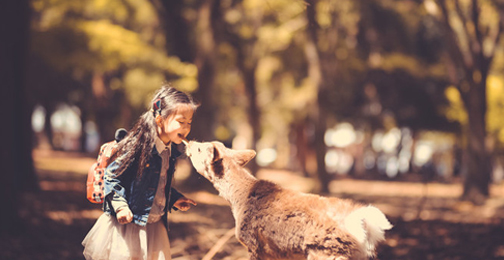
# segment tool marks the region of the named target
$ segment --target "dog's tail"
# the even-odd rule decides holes
[[[369,256],[374,256],[376,244],[384,240],[385,240],[384,231],[392,228],[392,226],[383,213],[378,208],[371,206],[367,206],[358,209],[349,214],[345,219],[344,224],[349,233],[353,235],[362,247],[362,250]]]

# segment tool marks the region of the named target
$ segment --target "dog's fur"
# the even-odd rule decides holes
[[[186,152],[197,172],[209,180],[219,192],[230,204],[236,224],[236,237],[249,251],[251,260],[278,259],[336,260],[351,259],[367,259],[375,255],[375,247],[377,243],[384,240],[384,231],[392,227],[382,212],[375,207],[362,205],[349,200],[330,198],[283,189],[274,183],[263,180],[258,180],[242,167],[255,156],[255,152],[251,150],[236,150],[228,149],[221,142],[201,143],[192,141],[188,144]]]

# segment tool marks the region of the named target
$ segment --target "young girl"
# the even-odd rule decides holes
[[[119,142],[115,159],[106,169],[104,188],[105,201],[104,206],[105,213],[101,215],[83,241],[85,258],[89,260],[127,260],[162,260],[171,259],[169,241],[167,232],[168,228],[167,215],[173,209],[184,211],[189,210],[190,204],[197,205],[194,201],[185,197],[171,187],[176,157],[181,154],[173,144],[180,144],[190,132],[193,115],[198,106],[190,96],[171,87],[163,86],[155,95],[151,103],[152,109],[142,115],[137,123],[124,139]]]

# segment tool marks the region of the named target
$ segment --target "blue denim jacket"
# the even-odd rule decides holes
[[[133,162],[120,176],[116,176],[115,172],[121,164],[121,158],[115,159],[106,169],[104,176],[104,211],[109,214],[115,216],[115,213],[111,205],[111,201],[114,197],[126,200],[130,209],[133,214],[133,223],[142,226],[146,225],[150,211],[152,207],[158,185],[162,163],[162,159],[159,154],[155,146],[152,152],[152,156],[143,172],[141,177],[137,179],[137,163]],[[173,206],[176,201],[184,196],[170,186],[171,184],[175,170],[175,166],[176,158],[181,155],[174,144],[172,144],[171,155],[169,161],[169,168],[167,172],[167,182],[165,190],[166,202],[165,209],[165,213],[162,219],[168,229],[167,217],[167,213]]]

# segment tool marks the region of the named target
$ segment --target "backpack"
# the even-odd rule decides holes
[[[116,131],[115,136],[115,140],[103,144],[100,148],[98,156],[96,162],[89,168],[86,186],[87,199],[93,203],[103,203],[104,196],[103,192],[104,188],[104,179],[105,171],[107,167],[111,162],[111,158],[117,150],[117,144],[124,138],[127,133],[126,130],[121,128]]]

